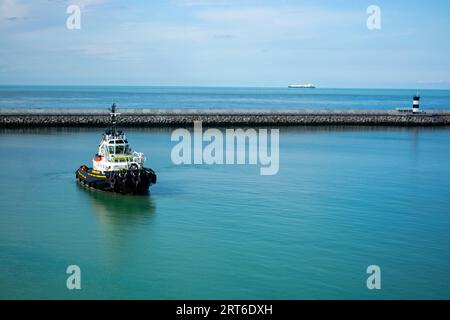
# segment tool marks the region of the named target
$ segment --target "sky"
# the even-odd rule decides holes
[[[385,0],[320,0],[316,1],[288,0],[169,0],[163,1],[111,0],[0,0],[0,85],[141,85],[164,86],[261,86],[282,87],[294,83],[313,83],[320,87],[450,89],[450,1]],[[380,7],[381,29],[370,30],[367,26],[369,15],[366,10],[371,4]],[[66,22],[70,15],[66,11],[69,5],[79,5],[81,29],[67,29]]]

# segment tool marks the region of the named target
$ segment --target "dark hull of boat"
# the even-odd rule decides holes
[[[134,170],[125,170],[102,173],[86,166],[81,166],[76,172],[76,179],[82,184],[95,189],[111,192],[129,194],[139,194],[147,192],[150,186],[156,183],[157,177],[154,171],[151,169],[146,168]]]

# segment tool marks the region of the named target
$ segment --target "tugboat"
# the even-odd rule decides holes
[[[114,102],[110,110],[111,122],[109,128],[105,130],[98,148],[98,152],[93,159],[93,168],[83,165],[76,171],[76,178],[80,184],[96,189],[118,193],[131,194],[138,194],[147,192],[150,186],[156,183],[157,177],[153,170],[143,166],[146,159],[143,153],[133,152],[130,147],[127,139],[122,130],[116,130],[117,117],[121,114],[116,113],[116,106]]]

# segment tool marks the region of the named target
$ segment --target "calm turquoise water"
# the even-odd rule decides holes
[[[355,89],[321,89],[257,88],[192,87],[140,87],[84,86],[0,86],[0,108],[105,108],[111,105],[112,101],[116,101],[120,108],[139,108],[144,107],[161,108],[286,108],[335,109],[391,109],[412,106],[412,96],[416,94],[416,90]],[[421,104],[426,109],[450,109],[450,90],[419,90],[422,99]]]
[[[341,129],[329,128],[295,129],[283,128],[280,137],[280,172],[274,176],[260,176],[258,166],[174,166],[170,159],[170,131],[129,130],[128,135],[133,147],[146,153],[159,178],[150,195],[133,197],[94,192],[80,188],[74,181],[74,172],[81,163],[88,163],[99,140],[99,130],[4,130],[0,132],[0,166],[3,170],[0,182],[0,298],[208,298],[296,299],[307,298],[370,298],[379,299],[450,298],[450,129],[405,129],[373,128]],[[74,292],[66,289],[66,267],[72,264],[80,265],[82,272],[82,290]],[[374,263],[382,269],[382,290],[375,292],[366,289],[366,268]]]

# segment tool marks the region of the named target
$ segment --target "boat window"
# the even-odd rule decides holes
[[[120,145],[116,146],[116,154],[124,154],[125,146],[123,145]]]
[[[109,146],[109,152],[110,154],[114,154],[114,147],[113,146]]]

